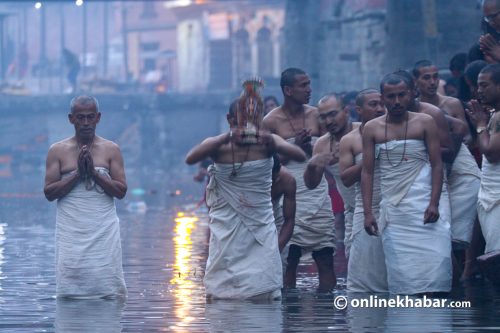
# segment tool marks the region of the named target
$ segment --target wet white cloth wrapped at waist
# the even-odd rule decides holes
[[[122,255],[119,223],[113,198],[105,193],[101,187],[94,183],[90,185],[80,181],[69,193],[57,201],[56,230],[56,290],[58,297],[79,297],[88,298],[110,296],[125,296],[127,293],[124,280],[122,266]],[[109,177],[108,169],[103,168],[95,168],[98,172]]]
[[[331,247],[335,248],[335,234],[334,219],[331,201],[328,192],[328,185],[324,175],[317,187],[313,189],[308,189],[304,182],[304,173],[309,161],[301,162],[290,161],[286,166],[296,181],[296,214],[294,231],[290,243],[301,247],[304,251],[312,251],[319,250],[326,247]],[[293,143],[294,139],[291,138],[286,141]]]
[[[216,163],[209,167],[210,182],[207,187],[206,199],[209,210],[210,243],[204,282],[208,298],[239,299],[251,298],[268,294],[272,298],[280,295],[280,289],[282,285],[282,273],[277,234],[275,226],[271,201],[271,175],[273,162],[272,157],[260,160],[248,161],[243,164],[236,163],[237,176],[232,176],[233,165]]]

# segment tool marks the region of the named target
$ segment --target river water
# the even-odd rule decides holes
[[[154,192],[135,197],[130,193],[123,202],[118,202],[122,239],[124,272],[129,293],[127,301],[107,300],[55,300],[54,239],[55,204],[46,202],[40,191],[36,192],[33,181],[19,184],[19,192],[1,192],[0,227],[0,331],[5,332],[327,332],[471,332],[499,330],[500,292],[484,281],[454,290],[450,299],[471,301],[471,308],[356,308],[349,306],[343,310],[336,310],[332,303],[337,296],[353,297],[345,292],[345,261],[338,255],[336,267],[340,284],[332,295],[318,295],[313,291],[317,286],[314,264],[307,262],[301,264],[297,290],[286,292],[282,301],[263,303],[239,301],[222,301],[206,304],[202,280],[208,248],[207,213],[204,206],[196,207],[196,197],[179,192],[164,196]],[[358,299],[369,295],[357,295]]]

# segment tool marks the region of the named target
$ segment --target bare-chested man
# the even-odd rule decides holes
[[[93,297],[126,296],[126,289],[123,275],[119,223],[113,197],[120,199],[125,196],[127,189],[123,160],[119,147],[114,143],[94,134],[101,117],[96,99],[89,96],[77,96],[71,102],[71,111],[68,117],[75,130],[75,135],[52,145],[47,155],[44,194],[49,201],[57,200],[56,235],[56,290],[58,297]]]
[[[297,267],[303,251],[311,251],[318,268],[319,282],[318,292],[329,292],[336,284],[336,280],[333,267],[333,257],[335,246],[335,237],[334,220],[331,202],[328,193],[328,185],[324,178],[316,189],[310,190],[305,186],[303,176],[307,163],[303,162],[299,163],[295,162],[286,163],[286,159],[281,159],[295,179],[297,184],[296,199],[296,214],[294,231],[291,239],[284,283],[286,287],[294,288],[296,284]],[[284,98],[284,104],[271,111],[264,119],[263,125],[277,135],[298,146],[310,157],[312,153],[312,139],[320,136],[320,125],[318,119],[318,109],[308,105],[311,95],[310,77],[302,70],[295,68],[288,68],[282,74],[280,83]]]
[[[362,123],[358,128],[351,131],[341,139],[339,149],[339,163],[342,181],[345,187],[355,186],[355,198],[352,233],[352,241],[348,264],[347,290],[354,292],[388,292],[387,275],[381,237],[370,237],[364,230],[364,224],[363,205],[360,185],[362,165],[362,135],[365,124],[369,121],[385,114],[385,107],[382,102],[380,92],[374,89],[365,89],[358,93],[356,100],[356,108],[361,117]],[[374,174],[372,209],[374,215],[377,219],[379,215],[380,189],[379,168],[375,165]]]
[[[451,215],[451,224],[453,247],[456,258],[464,258],[464,252],[471,241],[474,223],[477,215],[476,210],[476,205],[480,182],[480,171],[472,155],[463,142],[458,149],[457,157],[454,160],[447,178],[450,199]],[[421,60],[415,64],[413,71],[417,87],[420,93],[420,101],[429,103],[440,108],[450,116],[459,120],[466,124],[465,113],[464,109],[460,100],[452,97],[440,95],[437,91],[437,83],[439,80],[438,68],[429,60]],[[471,138],[466,126],[467,131],[468,143]]]
[[[429,115],[407,111],[413,96],[406,81],[400,75],[390,74],[384,77],[380,85],[382,99],[387,109],[387,115],[373,119],[363,127],[363,162],[361,179],[365,224],[365,230],[371,235],[381,234],[387,269],[389,291],[393,294],[414,294],[440,292],[448,292],[451,288],[451,244],[449,224],[440,218],[439,203],[443,174],[438,133],[435,121]],[[375,157],[379,159],[381,193],[380,218],[376,220],[372,208]]]
[[[234,122],[238,101],[234,101],[231,105],[227,119],[231,127],[230,132],[208,138],[191,150],[186,157],[186,164],[193,164],[210,157],[215,163],[208,168],[210,178],[206,193],[206,201],[209,208],[210,245],[204,282],[208,299],[242,299],[255,298],[274,299],[280,297],[283,280],[281,261],[278,240],[280,239],[283,246],[290,232],[288,228],[283,229],[278,237],[274,221],[271,193],[273,154],[278,153],[292,160],[305,161],[306,154],[298,147],[288,143],[279,136],[264,132],[259,132],[257,144],[243,144],[243,133]]]
[[[476,100],[471,101],[470,113],[471,117],[477,128],[478,140],[480,150],[483,155],[482,174],[477,209],[482,230],[486,243],[485,253],[500,249],[500,111],[500,64],[493,65],[489,65],[482,69],[478,77],[478,94],[482,105]],[[494,108],[492,111],[488,112],[486,106]]]
[[[328,132],[320,137],[315,144],[313,148],[313,155],[304,174],[304,180],[307,187],[311,189],[315,188],[321,181],[324,176],[325,170],[334,177],[337,189],[342,197],[344,204],[345,232],[344,241],[346,258],[348,258],[352,239],[352,221],[355,203],[355,190],[353,186],[347,187],[342,183],[338,161],[339,145],[341,138],[353,129],[358,127],[360,123],[350,123],[350,109],[344,105],[336,95],[332,93],[322,97],[318,103],[319,118],[320,122]]]

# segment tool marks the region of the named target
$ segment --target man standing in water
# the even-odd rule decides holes
[[[285,287],[295,288],[297,269],[302,252],[311,252],[318,268],[319,282],[318,292],[330,292],[336,284],[333,262],[333,256],[335,248],[335,229],[331,201],[328,194],[328,186],[326,180],[323,176],[317,187],[311,191],[305,185],[303,175],[307,165],[307,161],[286,163],[286,159],[280,159],[294,177],[296,181],[296,212],[295,225],[290,244],[284,283]],[[308,75],[302,70],[295,68],[287,68],[281,75],[280,83],[284,98],[284,103],[270,112],[264,119],[263,125],[273,133],[301,148],[311,158],[313,139],[320,136],[320,125],[318,119],[318,109],[308,105],[311,94],[311,82]]]
[[[451,288],[451,250],[450,227],[448,223],[440,218],[439,201],[442,187],[443,173],[438,133],[435,121],[429,115],[407,111],[413,97],[407,82],[400,75],[390,74],[384,77],[380,85],[382,99],[387,109],[387,115],[370,120],[363,128],[363,162],[361,178],[365,230],[371,235],[381,234],[387,269],[388,287],[391,294],[415,294],[441,292],[449,292]],[[372,207],[376,147],[378,152],[381,191],[380,216],[376,221]]]
[[[347,290],[353,292],[387,292],[387,275],[381,237],[370,237],[364,230],[363,204],[360,185],[362,165],[362,135],[365,124],[369,121],[385,114],[385,107],[382,102],[380,92],[374,89],[365,89],[358,93],[356,100],[356,108],[361,117],[361,125],[346,135],[342,137],[339,147],[339,160],[340,176],[344,186],[355,188],[355,198],[352,228],[352,244],[348,263]],[[374,166],[374,173],[372,209],[374,215],[378,220],[380,197],[380,174],[378,166]]]
[[[208,138],[190,150],[186,157],[186,164],[193,164],[209,157],[215,162],[208,169],[210,179],[206,193],[206,201],[209,208],[210,245],[204,280],[207,299],[280,299],[283,278],[279,247],[285,245],[287,236],[280,237],[280,245],[275,225],[271,197],[273,160],[272,155],[278,153],[291,159],[301,161],[305,160],[306,156],[300,148],[288,143],[278,136],[261,131],[256,133],[257,142],[244,144],[244,134],[234,121],[238,104],[238,100],[231,104],[227,119],[231,127],[230,132]]]
[[[96,99],[89,96],[77,96],[71,102],[71,111],[68,117],[75,130],[75,135],[54,144],[50,147],[47,158],[44,193],[49,202],[57,199],[56,234],[56,292],[58,297],[82,298],[126,296],[127,292],[122,271],[122,257],[119,222],[115,209],[114,198],[123,199],[127,190],[123,159],[119,147],[114,143],[94,134],[101,117]]]

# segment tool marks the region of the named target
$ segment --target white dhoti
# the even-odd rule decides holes
[[[351,292],[388,292],[387,273],[381,236],[369,236],[364,229],[364,213],[360,182],[355,183],[355,207],[353,216],[352,239],[352,243],[348,263],[347,286],[347,290]],[[372,211],[377,221],[379,216],[380,192],[380,174],[378,166],[378,162],[376,162],[374,173],[372,203]],[[362,154],[356,155],[356,164],[361,163],[362,158]]]
[[[493,164],[488,161],[483,154],[482,174],[477,207],[480,224],[486,243],[485,253],[497,250],[500,250],[500,163]]]
[[[334,177],[337,189],[341,196],[344,203],[344,221],[345,229],[344,238],[345,254],[348,259],[352,241],[352,236],[353,218],[355,203],[355,190],[354,186],[346,187],[342,182],[340,175],[340,171],[338,163],[331,166],[326,167],[327,171]]]
[[[459,152],[452,166],[451,172],[448,178],[448,186],[451,209],[451,230],[452,240],[454,243],[454,247],[464,248],[467,247],[471,240],[474,223],[477,215],[476,208],[481,174],[476,162],[466,146],[463,143]]]
[[[105,193],[100,186],[94,184],[90,190],[86,189],[85,183],[79,182],[69,193],[57,201],[56,230],[56,292],[58,297],[93,298],[116,296],[126,296],[127,292],[124,280],[122,266],[122,255],[119,223],[113,198]],[[109,176],[108,171],[103,168],[95,168],[99,172]]]
[[[209,167],[210,182],[207,187],[207,204],[210,208],[209,212],[210,244],[204,280],[207,297],[215,299],[236,299],[259,298],[273,299],[281,296],[282,278],[282,272],[277,233],[274,221],[271,200],[271,187],[272,158],[247,162],[241,166],[237,164],[238,171],[237,176],[231,178],[232,164],[221,164],[217,163]]]
[[[328,185],[326,179],[323,177],[320,183],[316,188],[311,190],[306,187],[303,177],[308,162],[300,162],[290,161],[286,166],[296,181],[296,211],[294,231],[289,244],[298,246],[302,248],[303,252],[315,251],[327,247],[335,248],[335,228],[331,200],[328,193]]]
[[[449,222],[440,217],[437,222],[424,224],[424,213],[430,201],[431,191],[431,170],[425,145],[423,141],[417,140],[406,140],[406,152],[402,162],[398,164],[403,154],[404,146],[404,141],[400,140],[376,145],[380,148],[379,163],[381,175],[381,189],[382,197],[379,221],[379,229],[382,235],[383,245],[387,270],[389,291],[393,294],[414,294],[428,292],[450,292],[452,275],[451,260],[451,239]]]

